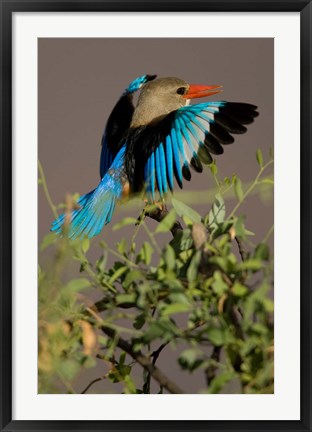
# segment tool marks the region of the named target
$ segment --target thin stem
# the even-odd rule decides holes
[[[241,240],[236,236],[235,235],[235,240],[237,244],[239,253],[241,257],[242,261],[245,261],[248,255],[246,251],[244,250]]]
[[[105,379],[108,377],[108,374],[106,374],[102,376],[91,381],[87,386],[81,393],[81,394],[85,394],[91,387],[92,386],[96,383]]]
[[[274,230],[274,224],[273,224],[268,231],[265,236],[262,242],[265,243],[266,243],[272,234]]]
[[[232,211],[228,217],[228,219],[229,219],[234,216],[234,215],[240,206],[245,200],[246,198],[259,183],[259,180],[263,172],[267,167],[273,163],[273,160],[270,160],[270,161],[260,168],[259,172],[255,179],[243,195],[242,199],[239,201]]]
[[[134,243],[135,240],[144,221],[145,217],[145,213],[146,213],[145,209],[143,209],[140,214],[138,218],[138,219],[133,235],[131,239],[131,248],[133,247]],[[135,258],[134,257],[135,250],[133,249],[131,253],[131,259]]]
[[[80,252],[76,251],[77,259],[78,257],[82,266],[83,264],[83,268],[90,277],[98,284],[103,285],[107,288],[114,293],[116,293],[116,290],[114,286],[110,284],[106,281],[102,279],[100,280],[97,275],[93,270],[89,262],[85,256]]]
[[[158,383],[170,393],[175,394],[184,394],[183,390],[174,382],[169,379],[159,368],[152,364],[148,358],[140,351],[135,351],[130,343],[119,336],[117,336],[117,346],[122,350],[128,354],[150,374]],[[116,332],[112,329],[105,326],[100,327],[104,333],[108,336],[113,339],[116,337]]]
[[[127,258],[110,248],[109,247],[105,247],[107,248],[105,249],[113,255],[117,257],[122,260],[131,267],[138,268],[139,268],[139,266]]]
[[[214,361],[205,369],[205,373],[207,385],[207,387],[209,387],[211,383],[216,376],[216,375],[218,368],[217,364],[220,362],[220,358],[222,347],[220,346],[214,346],[210,359]]]
[[[153,235],[148,228],[144,221],[142,222],[142,226],[150,239],[150,240],[158,254],[161,255],[161,249],[155,239]]]
[[[53,202],[50,194],[48,188],[47,184],[46,179],[43,168],[40,161],[38,159],[38,168],[40,175],[40,179],[42,183],[43,189],[48,203],[55,218],[59,217],[57,212],[56,207]]]

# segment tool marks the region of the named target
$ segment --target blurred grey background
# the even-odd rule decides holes
[[[99,162],[101,147],[101,139],[105,124],[111,110],[122,92],[135,77],[145,74],[156,74],[160,77],[171,76],[179,77],[192,84],[223,84],[223,93],[204,100],[226,100],[234,102],[245,102],[257,105],[260,115],[244,135],[236,135],[234,144],[225,147],[224,154],[216,157],[220,178],[237,173],[244,183],[254,179],[258,171],[255,154],[259,147],[268,160],[269,148],[273,146],[274,98],[274,39],[204,39],[120,38],[78,39],[47,38],[38,40],[38,128],[39,158],[43,166],[52,200],[56,203],[62,203],[67,192],[84,194],[94,188],[99,182]],[[255,241],[261,241],[273,222],[273,198],[264,200],[255,194],[240,209],[246,216],[246,227],[256,233]],[[170,348],[158,360],[159,367],[179,382],[186,392],[192,393],[203,387],[202,375],[181,373],[170,355]],[[113,248],[119,239],[133,231],[132,227],[114,232],[110,228],[124,216],[138,216],[139,209],[125,205],[117,209],[112,221],[93,242],[96,246],[101,238]],[[39,241],[48,233],[53,217],[41,187],[39,187]],[[191,197],[196,197],[196,191],[207,191],[215,185],[207,170],[200,174],[192,172],[192,182],[185,182],[184,190],[194,192]],[[100,366],[96,369],[91,369],[78,377],[77,392],[81,391],[88,382],[104,373]],[[102,393],[118,391],[116,386],[103,381],[93,386],[92,391]],[[201,200],[194,206],[202,215],[209,211],[210,205]],[[90,257],[91,261],[99,257],[101,250],[94,247]],[[234,201],[225,202],[229,212]],[[41,259],[47,262],[50,256],[47,252]],[[155,225],[155,221],[149,221],[151,228]],[[169,239],[163,236],[162,241],[166,243]]]

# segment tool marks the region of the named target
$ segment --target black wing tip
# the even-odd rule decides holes
[[[191,167],[197,172],[200,173],[203,171],[203,167],[200,160],[197,156],[196,153],[192,158],[190,162]]]
[[[241,102],[228,102],[226,106],[227,108],[232,109],[232,108],[239,111],[239,112],[244,113],[253,117],[257,117],[259,114],[258,110],[258,106],[249,103]]]
[[[183,164],[182,170],[182,174],[185,180],[190,181],[191,179],[191,173],[188,166],[184,165]]]

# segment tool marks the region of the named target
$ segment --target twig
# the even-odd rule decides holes
[[[49,192],[47,184],[45,175],[43,169],[43,168],[39,160],[38,161],[38,168],[40,175],[40,180],[41,180],[45,195],[48,203],[55,218],[59,217],[57,212],[56,207],[53,202]]]
[[[207,385],[209,387],[211,383],[216,376],[216,374],[218,367],[215,365],[217,364],[211,364],[205,369],[205,373]],[[215,346],[210,357],[211,360],[215,360],[214,361],[219,363],[220,362],[220,358],[222,347],[220,346]]]
[[[264,243],[266,243],[270,237],[274,230],[274,224],[273,224],[268,231],[265,236],[263,240],[261,241]]]
[[[170,342],[171,341],[168,341],[160,345],[160,347],[151,354],[152,360],[153,358],[152,362],[155,366],[155,364],[161,352]]]
[[[168,210],[165,208],[159,209],[161,208],[158,208],[149,212],[146,212],[146,216],[151,217],[149,218],[153,219],[158,222],[161,222],[165,217],[168,213]],[[175,221],[175,222],[170,230],[174,238],[176,236],[178,232],[183,231],[183,228],[179,221]]]
[[[229,216],[228,215],[228,219],[232,219],[230,218],[233,217],[240,206],[244,201],[246,198],[259,183],[260,178],[264,170],[273,163],[273,160],[271,160],[261,167],[255,179],[250,185],[239,201],[233,209]]]
[[[155,365],[158,358],[161,352],[170,342],[171,341],[167,341],[166,343],[161,344],[159,348],[153,352],[150,356],[152,359],[152,364]],[[148,373],[146,380],[144,384],[143,391],[145,388],[146,392],[146,393],[150,393],[150,387],[151,375],[152,374]],[[163,387],[161,386],[160,386],[161,388]]]
[[[182,394],[184,393],[182,389],[172,381],[158,368],[140,351],[136,352],[131,344],[118,335],[116,331],[110,327],[103,325],[98,326],[107,336],[116,341],[116,345],[122,350],[128,354],[150,374],[160,385],[168,391],[173,394]],[[98,323],[102,323],[102,320],[93,309],[89,308],[85,308],[88,313],[95,318]]]
[[[132,346],[129,342],[118,336],[117,342],[117,346],[132,357],[139,364],[159,383],[161,387],[165,388],[169,393],[176,394],[184,394],[183,390],[176,384],[172,381],[157,367],[140,351],[136,352],[134,351]],[[103,325],[101,328],[104,333],[112,339],[116,337],[116,332],[112,329]]]
[[[87,386],[81,393],[81,394],[85,394],[90,388],[90,387],[96,383],[105,379],[108,377],[108,374],[106,374],[102,376],[95,379],[90,382]]]
[[[244,250],[241,240],[236,236],[235,235],[235,239],[238,246],[238,250],[241,257],[242,261],[245,261],[246,260],[248,255],[246,251]]]
[[[141,225],[143,225],[142,226],[149,238],[155,249],[160,256],[161,254],[161,249],[154,237],[152,233],[150,231],[147,226],[143,221]]]

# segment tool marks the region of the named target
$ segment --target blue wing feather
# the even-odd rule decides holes
[[[166,171],[167,173],[165,155],[164,150],[162,142],[159,147],[159,155],[161,172],[162,182],[163,192],[166,193],[167,193],[168,189],[167,184],[167,176]]]
[[[167,169],[167,176],[170,190],[171,189],[172,191],[173,187],[173,177],[174,173],[173,168],[173,153],[171,140],[171,136],[169,135],[167,135],[166,139],[166,143],[165,147],[166,149]]]
[[[228,133],[243,133],[246,129],[241,125],[251,123],[258,114],[254,105],[239,103],[231,103],[223,101],[215,102],[207,102],[183,107],[175,111],[173,117],[171,114],[171,127],[169,133],[160,140],[159,144],[146,162],[145,171],[145,180],[148,184],[150,195],[154,192],[156,185],[150,182],[152,165],[156,170],[157,188],[161,198],[168,192],[168,187],[173,190],[174,176],[181,188],[183,177],[189,180],[190,176],[189,167],[191,166],[199,172],[203,169],[200,162],[210,163],[212,159],[210,153],[220,154],[223,150],[220,144],[228,144],[233,142],[233,137]],[[154,157],[156,165],[150,163]]]
[[[163,195],[163,191],[162,176],[161,166],[160,157],[160,151],[158,146],[155,151],[156,172],[156,177],[157,179],[158,189],[161,197]]]

